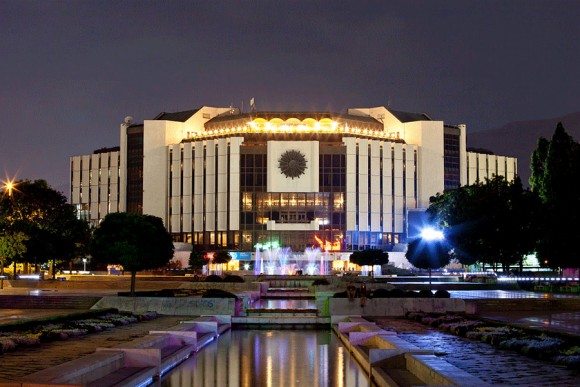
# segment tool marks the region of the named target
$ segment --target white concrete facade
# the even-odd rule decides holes
[[[384,107],[350,109],[343,115],[321,112],[261,112],[243,113],[231,108],[204,107],[186,112],[164,113],[137,126],[127,118],[120,128],[120,151],[71,157],[71,200],[88,219],[97,222],[108,213],[118,211],[138,211],[160,217],[170,232],[181,242],[220,246],[250,252],[255,243],[274,238],[305,239],[304,245],[315,245],[314,236],[345,250],[393,246],[406,240],[409,210],[426,209],[429,205],[429,198],[449,187],[470,184],[496,174],[512,180],[517,173],[517,159],[508,157],[466,152],[466,125],[450,125],[430,119],[427,115],[392,111]]]
[[[71,157],[70,161],[71,179],[71,202],[76,206],[79,216],[83,219],[89,220],[93,223],[97,222],[109,213],[121,211],[120,194],[120,189],[121,185],[119,164],[120,160],[120,152],[117,150],[113,151],[106,151],[89,155],[77,156]]]

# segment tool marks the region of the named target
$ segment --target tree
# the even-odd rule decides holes
[[[12,232],[6,231],[2,234],[0,234],[0,289],[3,289],[4,267],[10,264],[9,260],[23,255],[26,251],[25,241],[29,238],[26,235],[20,232]]]
[[[506,272],[510,265],[522,262],[525,255],[533,252],[538,234],[538,217],[540,202],[535,194],[529,190],[524,190],[518,176],[511,183],[501,176],[494,177],[472,185],[457,188],[431,198],[431,204],[427,211],[431,222],[444,231],[446,239],[460,262],[467,265],[479,262],[483,264],[501,265]]]
[[[420,237],[418,237],[409,242],[406,254],[407,260],[415,267],[423,269],[428,269],[429,273],[429,286],[431,291],[431,275],[432,269],[438,269],[449,264],[450,260],[450,246],[444,241],[440,241],[436,240],[428,241]]]
[[[368,266],[383,265],[388,263],[388,253],[378,249],[365,249],[367,250],[356,251],[351,254],[349,258],[350,262],[354,263],[360,266]],[[372,276],[372,269],[371,274]]]
[[[203,266],[207,264],[207,259],[205,258],[206,254],[206,252],[198,247],[199,246],[194,246],[189,258],[189,264],[194,274],[196,274],[198,270],[202,270]]]
[[[0,213],[3,220],[0,226],[13,232],[20,232],[27,236],[25,242],[26,250],[19,258],[26,262],[36,264],[51,261],[54,274],[54,264],[57,259],[70,259],[86,249],[90,236],[88,223],[83,220],[78,219],[75,208],[68,203],[65,196],[51,188],[45,180],[24,180],[15,183],[10,195],[3,195],[0,201]]]
[[[555,269],[580,266],[580,253],[573,242],[577,236],[577,226],[580,221],[580,187],[577,183],[580,178],[580,144],[567,134],[562,124],[559,123],[550,141],[543,138],[539,139],[537,148],[532,154],[530,184],[534,192],[538,194],[542,202],[541,224],[542,226],[536,249],[539,260],[547,266]]]
[[[222,270],[223,264],[228,264],[231,259],[231,257],[228,252],[229,251],[223,250],[219,250],[214,254],[213,261],[214,264],[219,264],[220,266],[220,273]]]
[[[160,218],[154,216],[129,213],[113,213],[106,216],[95,231],[90,251],[94,260],[101,263],[118,264],[131,273],[131,296],[135,294],[136,271],[156,269],[164,266],[172,259],[174,250],[171,236],[165,228]]]

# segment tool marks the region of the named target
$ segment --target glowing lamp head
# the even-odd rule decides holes
[[[427,241],[430,241],[443,240],[444,238],[443,232],[441,230],[437,230],[432,228],[426,228],[422,230],[421,234],[421,238]]]

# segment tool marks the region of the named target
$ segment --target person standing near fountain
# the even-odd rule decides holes
[[[347,294],[349,301],[354,302],[354,300],[356,296],[356,288],[352,282],[349,282],[347,286]]]
[[[360,293],[360,306],[363,307],[364,307],[368,296],[368,291],[365,283],[364,282],[361,284]]]

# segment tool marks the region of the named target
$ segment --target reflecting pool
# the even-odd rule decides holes
[[[162,386],[249,386],[253,387],[262,386],[282,387],[287,386],[369,386],[368,377],[346,350],[335,335],[328,330],[235,330],[224,333],[218,340],[211,343],[165,376],[161,382]]]

